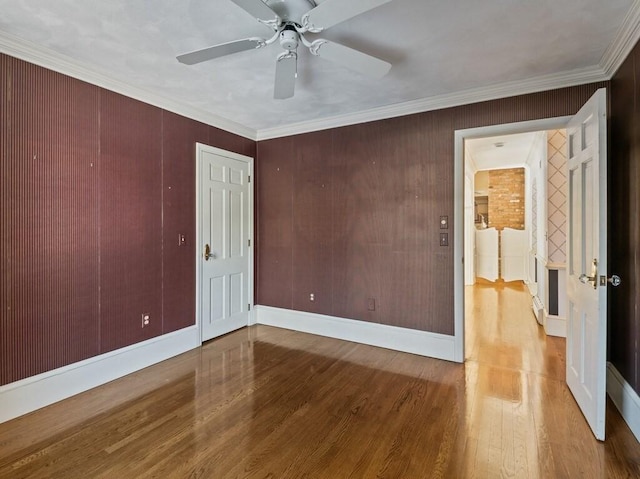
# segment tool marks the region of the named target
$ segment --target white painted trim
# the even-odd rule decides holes
[[[549,315],[545,309],[544,311],[544,326],[545,332],[547,336],[552,336],[566,338],[566,318],[554,315]]]
[[[640,442],[640,396],[622,376],[612,363],[607,363],[607,392],[613,402],[623,418],[638,441]]]
[[[190,327],[123,348],[97,356],[0,387],[0,423],[7,421],[83,392],[193,349],[200,345],[199,332],[196,326]]]
[[[201,109],[187,106],[183,103],[149,90],[137,87],[113,78],[106,72],[91,68],[72,58],[5,32],[0,32],[0,52],[4,53],[127,96],[254,140],[263,140],[363,123],[514,96],[609,80],[620,66],[640,37],[640,0],[635,0],[619,30],[616,38],[605,52],[598,65],[590,67],[531,78],[501,83],[479,88],[419,99],[348,114],[300,122],[276,127],[257,130]]]
[[[87,66],[80,62],[62,54],[4,32],[0,31],[0,52],[106,89],[204,123],[250,139],[255,140],[257,135],[255,130],[230,120],[201,109],[188,106],[183,103],[147,89],[140,88],[113,78],[109,74]]]
[[[577,70],[517,81],[507,82],[495,85],[395,104],[350,114],[343,115],[296,123],[273,128],[262,129],[257,131],[257,141],[340,127],[403,116],[430,111],[526,94],[609,80],[598,67]]]
[[[601,69],[607,78],[610,80],[620,67],[640,38],[640,0],[634,0],[633,4],[627,13],[619,29],[616,37],[606,50],[599,64]]]
[[[561,263],[545,262],[544,265],[548,270],[555,270],[562,271],[566,270],[566,263]]]
[[[561,117],[482,127],[454,131],[454,236],[453,241],[454,253],[454,330],[455,360],[462,363],[465,357],[464,346],[465,331],[464,324],[465,309],[464,298],[464,269],[463,265],[464,253],[464,177],[465,173],[464,140],[469,139],[548,130],[560,128],[565,128],[567,123],[572,117]]]
[[[454,337],[440,334],[356,320],[259,305],[255,307],[258,324],[277,327],[354,342],[451,361],[455,361]]]
[[[248,163],[248,168],[251,179],[249,183],[249,230],[248,239],[252,240],[249,250],[249,266],[248,303],[250,307],[247,326],[256,324],[254,301],[254,253],[255,249],[254,226],[254,210],[255,206],[254,195],[255,189],[254,158],[200,143],[196,143],[195,167],[196,173],[196,187],[195,191],[196,211],[196,253],[195,257],[196,267],[196,325],[199,331],[199,337],[202,338],[202,310],[201,306],[202,296],[202,253],[200,245],[202,244],[201,191],[201,178],[200,157],[202,151]]]
[[[465,331],[464,327],[465,307],[464,295],[465,291],[464,244],[465,238],[464,229],[465,187],[465,174],[464,135],[462,131],[455,131],[454,138],[454,216],[453,252],[454,268],[454,361],[463,363],[465,359],[464,347],[465,339]],[[475,261],[475,258],[467,258],[466,261]]]

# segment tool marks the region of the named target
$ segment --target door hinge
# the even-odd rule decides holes
[[[248,182],[249,184],[251,180],[251,176],[249,175],[248,175]]]
[[[251,241],[252,240],[248,239],[248,247],[252,246],[251,245]]]
[[[248,311],[251,311],[251,304],[248,304]]]

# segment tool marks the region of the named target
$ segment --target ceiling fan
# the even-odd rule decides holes
[[[228,55],[248,50],[262,48],[278,40],[284,51],[277,56],[274,95],[274,99],[285,99],[293,96],[297,74],[297,48],[300,42],[313,54],[334,62],[361,73],[376,77],[383,77],[389,70],[392,65],[382,60],[346,46],[320,38],[310,41],[305,38],[304,33],[318,33],[341,22],[391,1],[392,0],[326,0],[320,3],[315,0],[231,0],[263,24],[273,29],[276,33],[268,39],[253,37],[229,42],[194,51],[177,56],[178,61],[184,64],[191,65]]]

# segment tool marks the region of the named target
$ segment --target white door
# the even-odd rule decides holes
[[[500,256],[501,260],[501,277],[506,282],[527,279],[526,269],[528,232],[525,230],[518,230],[510,228],[504,228],[501,233],[501,252]]]
[[[201,328],[202,342],[248,325],[251,299],[249,295],[250,267],[250,191],[249,187],[250,158],[198,144],[198,151],[200,186],[199,190],[200,212],[200,240],[199,249],[201,300]]]
[[[604,440],[605,433],[606,365],[607,260],[606,169],[606,92],[602,89],[597,91],[568,124],[568,238],[567,245],[568,275],[567,282],[568,316],[566,350],[566,381],[579,406],[597,439]]]
[[[476,247],[476,276],[493,282],[497,280],[499,276],[498,249],[498,232],[494,227],[484,229],[475,231]]]

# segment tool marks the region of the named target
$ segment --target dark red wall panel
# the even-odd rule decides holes
[[[256,215],[257,219],[256,236],[257,255],[256,262],[256,298],[260,304],[292,309],[293,267],[292,257],[293,219],[293,188],[295,161],[292,146],[295,140],[290,138],[283,139],[262,142],[258,151],[256,194]]]
[[[445,334],[453,335],[453,223],[454,131],[461,129],[574,114],[602,83],[588,85],[481,103],[257,143],[259,190],[257,212],[259,224],[257,303],[350,318]],[[449,216],[450,247],[439,247],[439,217]],[[317,291],[320,299],[311,303],[308,295]],[[375,303],[375,311],[368,308],[371,298]]]
[[[0,234],[1,242],[0,309],[0,385],[5,384],[194,324],[195,312],[195,141],[254,156],[255,142],[47,70],[0,54]],[[151,324],[142,329],[141,313],[151,314]],[[177,233],[186,235],[186,246],[177,246]]]
[[[208,126],[169,112],[163,112],[163,162],[162,166],[163,236],[162,247],[163,269],[163,333],[177,330],[195,323],[195,291],[196,225],[195,209],[196,193],[195,188],[196,170],[196,142],[207,144],[209,132]],[[185,243],[180,247],[178,239],[179,235],[185,235]]]
[[[102,89],[100,119],[101,128],[100,149],[100,223],[101,351],[105,352],[138,342],[162,333],[162,110]],[[141,313],[150,313],[150,323],[146,328],[141,327]]]
[[[615,288],[609,287],[608,294],[609,341],[608,350],[609,359],[636,392],[640,393],[640,312],[637,307],[640,302],[640,105],[640,45],[636,45],[611,82],[610,98],[611,112],[608,170],[609,197],[608,208],[608,274],[618,274],[622,279],[621,285]]]
[[[297,144],[299,150],[295,151],[294,176],[296,180],[292,185],[291,195],[292,217],[292,235],[291,262],[294,267],[292,271],[292,309],[303,310],[323,314],[332,314],[333,287],[332,268],[334,247],[333,242],[333,186],[332,169],[326,154],[327,150],[331,151],[331,132],[323,131],[307,135],[304,146]],[[312,293],[315,300],[310,300]]]
[[[1,254],[0,323],[0,384],[4,384],[90,357],[99,352],[98,241],[99,227],[98,192],[98,119],[99,89],[93,86],[0,54],[1,95],[0,100],[0,186]]]

